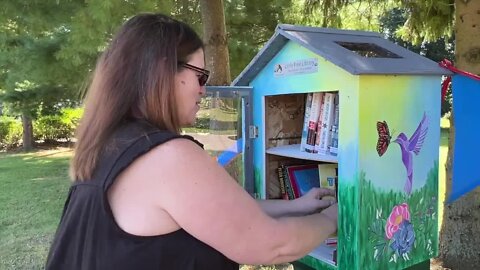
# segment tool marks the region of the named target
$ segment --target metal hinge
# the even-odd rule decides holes
[[[252,139],[257,138],[258,136],[258,127],[256,126],[251,125],[250,127],[249,125],[249,138]]]

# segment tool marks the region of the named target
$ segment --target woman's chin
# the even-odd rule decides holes
[[[183,128],[185,128],[194,127],[197,122],[198,118],[197,120],[196,114],[190,117],[183,117],[183,118],[180,122],[181,124],[179,125]]]
[[[196,119],[191,121],[183,123],[182,124],[181,126],[184,128],[194,127],[195,123],[196,123]]]

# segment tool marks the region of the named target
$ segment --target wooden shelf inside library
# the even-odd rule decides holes
[[[316,154],[300,151],[300,144],[294,144],[292,145],[287,145],[272,147],[266,150],[266,153],[269,154],[294,158],[306,160],[310,160],[326,162],[334,163],[338,163],[338,159],[337,156],[328,155],[320,154]]]

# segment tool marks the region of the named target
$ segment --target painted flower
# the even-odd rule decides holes
[[[412,225],[409,221],[405,220],[398,226],[398,230],[394,233],[393,237],[393,241],[390,246],[396,253],[404,257],[408,258],[408,253],[410,252],[415,241],[415,233]]]
[[[410,221],[410,217],[409,208],[408,204],[404,203],[397,205],[393,208],[391,213],[388,219],[387,220],[385,228],[385,232],[387,239],[391,239],[394,235],[399,229],[403,221]]]

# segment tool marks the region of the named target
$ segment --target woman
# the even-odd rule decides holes
[[[205,70],[203,43],[193,30],[185,24],[160,14],[143,14],[134,17],[125,23],[98,61],[85,103],[85,111],[77,133],[77,141],[71,167],[72,185],[56,235],[47,260],[47,269],[238,269],[238,263],[251,264],[272,264],[295,260],[305,255],[337,229],[337,206],[319,199],[324,195],[331,195],[330,190],[314,189],[301,198],[291,201],[255,201],[212,159],[192,137],[180,135],[180,128],[194,123],[200,100],[204,94],[209,72]]]

